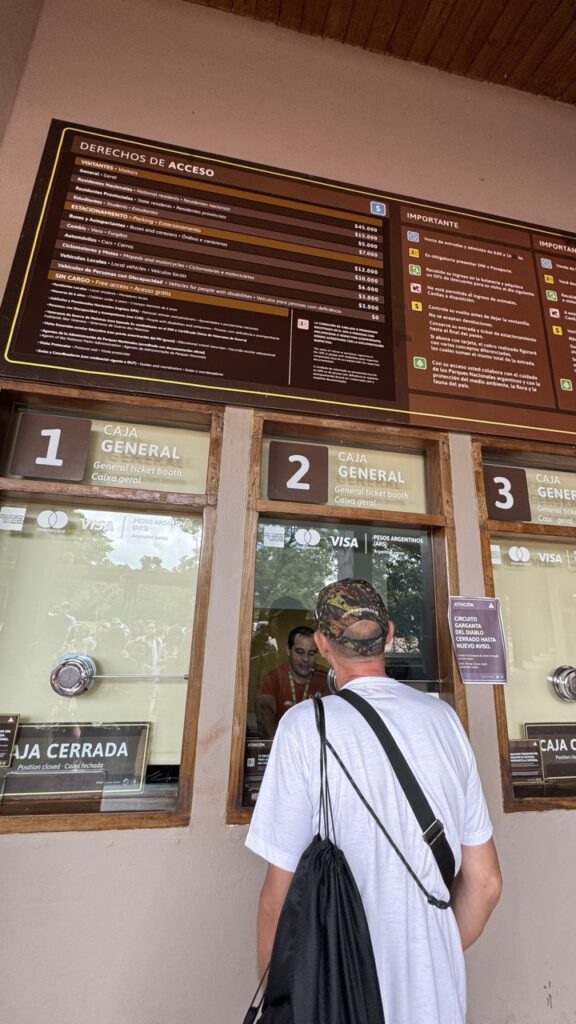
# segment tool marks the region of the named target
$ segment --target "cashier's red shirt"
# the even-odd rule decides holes
[[[275,698],[278,721],[282,716],[294,703],[289,677],[289,664],[285,663],[276,669],[272,670],[263,677],[258,687],[258,695],[269,695]],[[296,703],[300,703],[307,688],[307,697],[312,697],[318,694],[322,696],[329,694],[326,671],[321,669],[315,669],[312,675],[309,686],[298,684],[295,680],[294,687],[296,695]]]

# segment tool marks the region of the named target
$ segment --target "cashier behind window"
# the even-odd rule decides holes
[[[318,652],[314,640],[314,632],[309,626],[301,625],[293,628],[288,635],[286,651],[288,656],[288,661],[264,675],[258,684],[255,702],[259,736],[266,739],[273,737],[281,717],[291,706],[317,694],[324,695],[329,694],[326,671],[315,668],[315,660]]]

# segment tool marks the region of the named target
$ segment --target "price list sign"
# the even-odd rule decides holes
[[[8,365],[32,375],[84,378],[106,377],[109,387],[134,383],[151,391],[194,389],[197,397],[263,396],[270,391],[330,395],[335,392],[371,401],[394,400],[395,379],[387,304],[387,205],[378,195],[240,164],[221,158],[190,154],[131,139],[54,124],[37,192],[46,195],[41,217],[42,233],[34,242],[32,260],[17,287],[5,355]]]
[[[51,127],[0,316],[0,375],[224,402],[566,442],[572,442],[576,393],[576,237],[550,229],[399,196],[55,120]]]

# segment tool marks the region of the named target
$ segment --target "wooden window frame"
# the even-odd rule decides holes
[[[444,433],[353,421],[331,420],[261,411],[254,413],[252,430],[248,497],[238,649],[226,821],[230,824],[248,824],[253,809],[241,806],[249,679],[249,667],[254,593],[257,525],[261,515],[310,519],[323,522],[380,523],[384,526],[422,527],[430,529],[435,601],[437,609],[448,609],[448,594],[458,592],[456,550],[448,438]],[[260,472],[264,437],[283,439],[297,438],[312,443],[332,443],[394,451],[422,453],[425,458],[425,479],[429,512],[411,513],[269,500],[260,497]],[[447,619],[441,612],[436,617],[436,638],[440,679],[454,681],[450,688],[451,701],[466,730],[468,726],[466,699],[453,654]]]
[[[109,811],[88,813],[48,813],[24,815],[0,814],[0,833],[49,832],[143,828],[184,827],[190,822],[200,698],[203,668],[221,453],[224,410],[219,406],[130,394],[116,394],[4,379],[0,384],[0,436],[6,436],[14,413],[20,406],[32,411],[41,409],[113,419],[150,421],[162,426],[200,427],[209,428],[210,442],[205,494],[196,494],[70,483],[0,477],[0,499],[28,500],[38,495],[53,495],[58,498],[88,500],[95,506],[113,503],[115,509],[200,515],[202,519],[202,539],[192,633],[187,696],[185,707],[179,781],[175,808],[168,810]]]
[[[510,461],[510,465],[541,469],[543,461],[547,468],[569,471],[568,460],[572,460],[576,472],[576,450],[573,446],[479,436],[473,439],[472,445],[480,530],[483,570],[487,596],[496,596],[491,558],[491,539],[498,534],[567,539],[576,543],[576,528],[540,523],[489,519],[484,486],[484,468],[486,457]],[[493,688],[503,795],[503,808],[506,813],[560,809],[576,809],[576,796],[556,794],[534,795],[530,793],[519,795],[515,794],[511,776],[509,742],[504,686],[496,684]]]

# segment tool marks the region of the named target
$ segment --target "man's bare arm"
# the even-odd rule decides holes
[[[502,879],[496,849],[491,838],[488,842],[475,846],[462,846],[462,863],[452,891],[452,905],[460,933],[463,949],[470,947],[481,934],[500,897],[502,886]]]
[[[257,918],[257,949],[259,978],[261,977],[269,963],[278,920],[293,874],[269,863],[267,871],[260,895]]]

